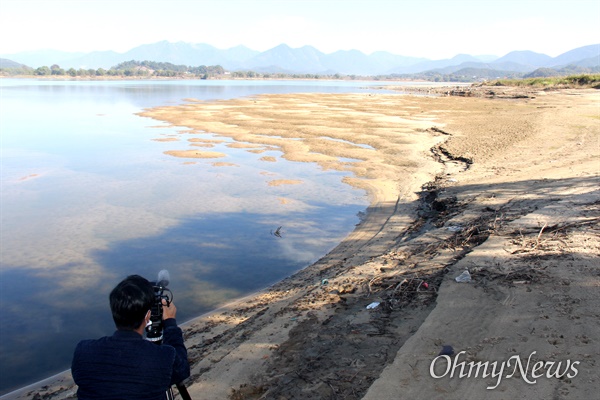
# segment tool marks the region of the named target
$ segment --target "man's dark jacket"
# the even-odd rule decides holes
[[[71,369],[74,380],[78,387],[78,399],[109,400],[123,399],[164,400],[166,391],[171,385],[179,383],[191,375],[181,329],[177,325],[175,319],[164,320],[163,342],[160,346],[146,340],[135,331],[118,330],[113,335],[95,340],[84,340],[77,345],[73,359]]]

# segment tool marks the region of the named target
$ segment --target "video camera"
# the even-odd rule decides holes
[[[157,282],[151,282],[155,295],[155,301],[151,308],[151,318],[150,316],[151,325],[146,326],[146,339],[157,344],[161,344],[163,337],[163,300],[165,300],[168,307],[173,299],[173,293],[167,288],[170,279],[168,270],[161,270],[158,275]]]
[[[172,303],[173,297],[171,290],[167,288],[170,280],[170,276],[168,270],[161,270],[158,275],[157,282],[150,282],[154,288],[155,300],[151,308],[151,315],[150,320],[151,324],[146,327],[146,339],[157,344],[161,344],[163,337],[163,299],[168,307]],[[183,400],[192,400],[184,384],[182,382],[176,384],[180,395]],[[175,399],[171,388],[168,389],[166,395],[166,399],[170,400]]]

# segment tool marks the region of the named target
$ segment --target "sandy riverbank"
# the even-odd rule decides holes
[[[184,128],[180,136],[197,145],[196,132],[211,132],[262,148],[279,148],[285,158],[353,172],[347,183],[369,190],[373,202],[364,221],[337,248],[310,267],[260,293],[188,323],[184,329],[193,373],[187,384],[192,399],[264,399],[395,398],[451,399],[488,398],[592,398],[600,380],[597,364],[600,360],[600,276],[599,257],[600,92],[589,89],[523,93],[502,93],[495,87],[494,97],[423,97],[419,96],[299,94],[266,96],[208,103],[198,102],[149,110],[143,114]],[[526,360],[535,351],[534,361],[579,361],[577,377],[542,378],[529,385],[518,375],[504,379],[494,391],[485,389],[496,381],[491,378],[432,378],[428,367],[444,345],[452,346],[456,354],[464,350],[467,361],[505,361],[515,354]],[[13,398],[69,398],[74,391],[67,377]],[[452,280],[467,267],[474,281],[463,285]],[[370,311],[365,308],[374,301],[381,304]]]

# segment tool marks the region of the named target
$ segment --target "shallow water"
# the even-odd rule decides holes
[[[169,269],[180,323],[273,283],[321,258],[351,231],[369,202],[365,193],[342,183],[345,172],[322,170],[315,164],[290,162],[280,158],[281,153],[270,149],[258,154],[243,148],[229,148],[230,138],[208,150],[226,153],[226,158],[185,160],[162,153],[189,145],[183,129],[166,128],[164,123],[136,116],[145,107],[180,103],[187,99],[226,99],[265,93],[319,92],[366,92],[365,83],[353,82],[132,81],[88,82],[17,80],[0,80],[1,241],[0,270],[0,394],[69,368],[73,348],[79,340],[111,334],[114,330],[108,306],[108,292],[126,275],[137,273],[153,280],[160,269]],[[301,180],[302,184],[269,186],[269,180]],[[184,138],[179,142],[154,141],[170,135]],[[192,137],[214,139],[210,132]],[[266,156],[275,157],[276,163],[260,160]],[[282,238],[272,234],[281,225]],[[233,165],[214,166],[216,160]]]

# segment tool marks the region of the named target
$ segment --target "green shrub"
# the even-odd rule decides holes
[[[495,86],[524,86],[548,88],[557,87],[585,87],[600,88],[600,74],[582,74],[580,75],[575,75],[563,77],[544,77],[520,79],[500,79],[490,82],[490,85]]]

